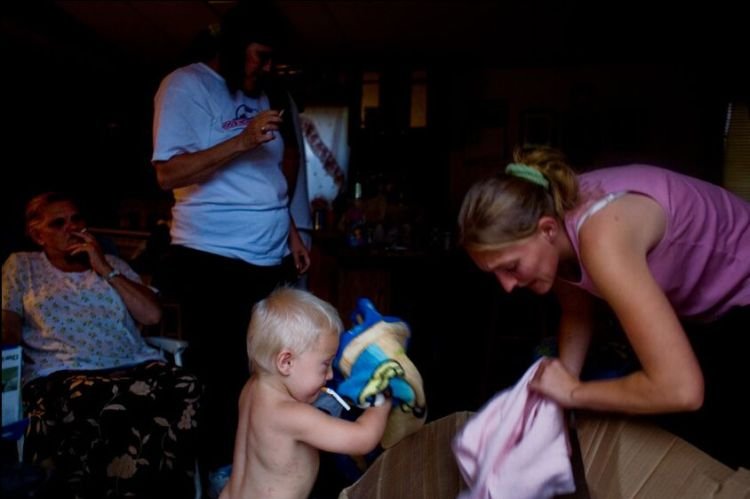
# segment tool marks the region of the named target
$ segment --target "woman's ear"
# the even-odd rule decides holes
[[[276,357],[276,366],[278,370],[282,375],[286,376],[290,374],[292,366],[294,361],[294,357],[293,353],[288,350],[282,350]]]
[[[29,237],[33,242],[39,246],[43,246],[43,242],[39,236],[39,232],[37,228],[30,228],[28,231],[28,235]]]
[[[544,238],[550,242],[554,241],[557,235],[560,230],[560,224],[556,218],[546,215],[541,217],[538,223],[538,227],[540,232]]]

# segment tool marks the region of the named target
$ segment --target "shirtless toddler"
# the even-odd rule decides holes
[[[346,421],[326,414],[312,405],[332,375],[332,363],[338,347],[342,323],[338,313],[331,305],[308,292],[289,288],[280,288],[254,306],[248,332],[247,346],[252,374],[242,391],[239,403],[239,425],[236,434],[232,474],[219,499],[281,498],[300,499],[308,497],[317,476],[319,464],[319,450],[350,455],[363,455],[374,449],[382,437],[391,405],[389,399],[384,405],[366,409],[356,421]]]

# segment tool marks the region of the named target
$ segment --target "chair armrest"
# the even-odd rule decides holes
[[[163,352],[167,352],[173,356],[176,365],[182,366],[182,353],[188,348],[189,344],[187,341],[180,340],[172,338],[160,336],[152,336],[144,338],[147,343]]]

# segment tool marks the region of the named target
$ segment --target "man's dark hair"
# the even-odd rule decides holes
[[[227,12],[222,19],[220,34],[219,55],[219,69],[229,89],[233,93],[242,88],[244,77],[245,58],[246,48],[252,43],[258,43],[278,48],[284,38],[286,27],[282,17],[278,11],[270,2],[257,0],[242,2]]]

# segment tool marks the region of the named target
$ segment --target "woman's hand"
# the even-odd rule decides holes
[[[123,300],[129,312],[136,321],[144,325],[155,325],[161,320],[161,306],[157,296],[151,289],[144,285],[129,279],[123,274],[119,274],[117,278],[108,280],[109,284],[114,288]],[[70,247],[70,256],[87,254],[92,270],[105,279],[114,269],[108,262],[96,237],[85,229],[77,232],[71,232],[82,241]]]
[[[309,269],[311,262],[309,251],[302,240],[296,228],[293,223],[290,225],[289,242],[290,248],[298,275],[306,273]]]
[[[582,384],[580,380],[574,376],[568,371],[560,360],[556,358],[546,358],[540,364],[534,376],[528,385],[530,389],[554,401],[564,408],[572,408],[576,406],[573,397],[573,392]]]
[[[275,134],[279,129],[282,123],[282,112],[274,110],[267,110],[261,112],[249,121],[242,133],[242,143],[247,150],[252,149],[264,143],[275,139]]]
[[[72,256],[78,256],[83,254],[87,255],[91,267],[99,276],[104,276],[113,270],[105,258],[101,246],[95,236],[89,232],[85,228],[76,232],[71,232],[82,242],[73,244],[69,248],[69,254]]]

